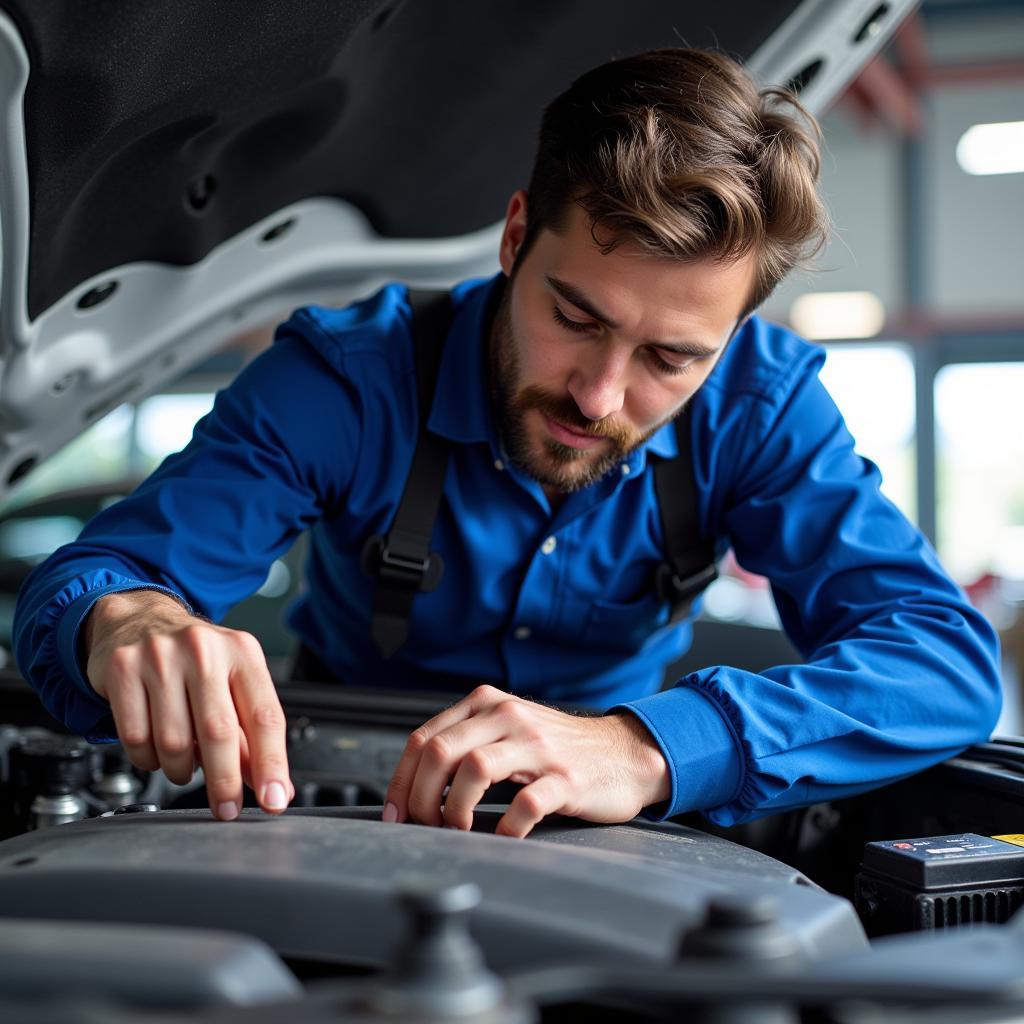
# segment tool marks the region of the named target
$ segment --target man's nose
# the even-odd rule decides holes
[[[570,378],[568,389],[582,414],[591,420],[597,421],[617,413],[623,408],[626,389],[626,362],[618,352],[604,352],[599,355],[595,353],[593,358],[587,365],[576,368]]]

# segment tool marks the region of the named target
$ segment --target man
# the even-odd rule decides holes
[[[224,391],[186,449],[35,571],[21,595],[15,628],[18,662],[53,713],[89,736],[118,735],[135,764],[184,782],[202,760],[212,812],[224,820],[238,816],[244,776],[267,812],[280,812],[291,798],[281,709],[257,641],[209,622],[259,585],[268,566],[304,528],[312,529],[307,591],[290,618],[307,651],[341,681],[359,685],[460,689],[469,695],[412,734],[389,788],[383,819],[470,828],[474,808],[489,784],[506,779],[523,784],[497,831],[521,837],[553,811],[606,823],[700,809],[719,824],[854,791],[911,773],[987,736],[999,710],[997,654],[993,633],[940,568],[928,544],[878,492],[878,471],[853,453],[852,441],[816,375],[822,352],[751,314],[780,279],[824,237],[815,141],[784,95],[757,90],[736,64],[712,52],[662,51],[612,63],[585,75],[546,110],[530,187],[509,200],[496,280],[458,285],[428,428],[452,444],[432,545],[445,561],[442,585],[414,597],[407,640],[390,660],[381,657],[368,636],[375,582],[359,565],[366,537],[387,532],[402,494],[419,433],[409,297],[397,284],[346,310],[302,309],[279,329],[275,344]],[[807,662],[758,674],[710,666],[658,693],[664,667],[681,653],[688,635],[651,588],[664,554],[652,464],[678,453],[673,420],[685,408],[701,530],[771,580],[782,620]],[[593,706],[602,716],[570,715],[529,698]]]

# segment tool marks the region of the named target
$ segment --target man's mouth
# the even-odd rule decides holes
[[[588,450],[596,448],[606,443],[608,439],[583,432],[562,424],[543,413],[541,413],[547,431],[558,443],[581,450]]]

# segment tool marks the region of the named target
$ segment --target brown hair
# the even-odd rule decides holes
[[[712,258],[728,261],[756,251],[759,271],[745,313],[760,305],[788,271],[819,251],[827,236],[827,214],[816,187],[820,166],[818,124],[790,92],[779,88],[759,89],[737,62],[717,52],[691,49],[664,49],[614,61],[587,72],[545,109],[540,129],[538,151],[529,185],[527,233],[518,258],[523,257],[542,228],[561,230],[571,201],[587,212],[595,242],[607,253],[628,238],[653,255],[685,260]]]

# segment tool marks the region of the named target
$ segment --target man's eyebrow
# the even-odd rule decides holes
[[[564,298],[595,320],[614,330],[620,329],[620,325],[611,318],[603,314],[574,286],[550,275],[546,275],[546,279],[551,288],[557,292]]]
[[[600,312],[586,296],[576,287],[551,275],[544,275],[550,287],[566,300],[596,321],[614,330],[619,329],[620,325],[611,318]],[[649,341],[648,345],[678,354],[701,357],[716,355],[719,350],[717,346],[710,347],[696,342],[686,341]]]
[[[720,350],[716,347],[709,347],[691,342],[661,342],[653,341],[648,343],[655,348],[681,355],[700,357],[708,357],[716,355]]]

